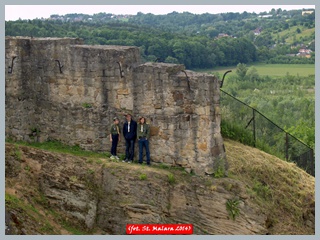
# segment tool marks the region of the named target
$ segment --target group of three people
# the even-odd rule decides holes
[[[125,160],[122,162],[132,163],[134,158],[134,148],[136,139],[138,140],[139,146],[139,158],[138,163],[142,165],[143,159],[143,150],[145,147],[146,153],[146,158],[147,165],[150,165],[150,157],[149,144],[150,128],[146,121],[145,117],[139,117],[139,121],[138,124],[132,119],[132,115],[128,114],[126,116],[126,121],[123,126],[123,135],[125,139],[126,143],[126,153]],[[113,120],[113,123],[110,130],[110,141],[112,142],[111,153],[111,159],[120,159],[117,155],[117,147],[119,140],[120,142],[121,134],[119,123],[119,120],[116,116]]]

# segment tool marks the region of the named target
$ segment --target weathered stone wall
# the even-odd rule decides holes
[[[44,141],[52,139],[59,140],[71,145],[79,144],[82,148],[99,151],[109,151],[110,144],[107,132],[114,116],[119,116],[123,125],[125,113],[132,113],[135,119],[141,115],[145,116],[152,127],[152,136],[150,140],[151,155],[152,161],[180,165],[199,174],[213,172],[225,157],[223,142],[220,134],[219,91],[219,81],[214,76],[201,74],[185,70],[183,65],[156,63],[141,64],[139,51],[138,47],[108,46],[92,46],[84,45],[81,39],[29,38],[16,38],[6,37],[6,137],[29,141]],[[124,152],[124,141],[118,147],[120,152]],[[12,64],[12,57],[16,57],[13,61],[12,74],[8,68]]]
[[[106,131],[113,117],[133,108],[132,94],[129,94],[132,88],[132,81],[129,70],[139,63],[139,50],[135,47],[90,46],[76,45],[83,42],[79,40],[67,39],[36,39],[6,38],[6,65],[10,67],[12,56],[16,56],[11,74],[6,71],[6,136],[21,140],[30,140],[31,128],[40,130],[40,141],[51,139],[59,140],[69,144],[78,144],[85,149],[102,150],[110,149]],[[121,77],[119,65],[121,63],[122,74],[126,77]],[[63,67],[60,71],[57,59]]]
[[[193,169],[198,173],[212,173],[214,168],[213,164],[218,163],[217,158],[224,158],[223,141],[221,137],[220,130],[219,98],[220,90],[218,80],[213,76],[197,73],[190,71],[185,71],[183,65],[179,65],[152,63],[146,63],[135,68],[133,77],[134,85],[134,109],[136,114],[146,116],[152,126],[151,151],[157,153],[152,155],[154,160],[171,164],[184,166],[187,169]]]

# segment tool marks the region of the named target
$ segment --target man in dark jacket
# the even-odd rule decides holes
[[[126,122],[123,126],[123,134],[126,141],[126,157],[124,161],[123,162],[133,163],[134,154],[134,150],[135,140],[137,136],[137,124],[133,119],[132,121],[132,116],[129,114],[127,114],[126,117]]]

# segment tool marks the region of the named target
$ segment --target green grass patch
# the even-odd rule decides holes
[[[266,141],[260,140],[258,139],[256,142],[256,147],[261,150],[272,155],[276,156],[281,159],[283,160],[287,160],[285,158],[285,153],[280,151],[279,151],[278,147],[280,146],[270,146]]]
[[[240,211],[239,206],[240,202],[239,200],[235,198],[236,199],[231,199],[227,200],[226,205],[226,209],[229,214],[229,215],[232,220],[236,220],[235,219],[240,213]]]
[[[46,208],[50,207],[49,206],[49,202],[47,198],[43,193],[39,192],[39,194],[34,197],[33,196],[33,201],[34,199],[35,203],[37,203]]]
[[[307,28],[300,25],[299,26],[297,25],[298,26],[293,26],[291,27],[276,34],[272,34],[274,38],[276,38],[278,34],[280,38],[283,37],[287,38],[285,39],[286,43],[291,44],[295,43],[294,42],[294,39],[306,38],[307,37],[311,38],[313,33],[315,32],[315,28]],[[299,28],[302,31],[299,33],[297,33],[297,29]]]
[[[155,164],[151,166],[153,167],[166,170],[175,171],[179,171],[183,173],[184,174],[186,174],[187,173],[183,167],[179,166],[172,166],[167,164],[161,163],[159,164]]]
[[[45,216],[40,213],[36,207],[31,204],[27,203],[22,200],[18,199],[16,196],[9,194],[5,193],[5,203],[7,208],[12,209],[18,211],[21,218],[20,221],[26,217],[28,219],[36,223],[39,223],[37,231],[38,231],[42,234],[58,234],[58,233],[55,229],[48,221],[45,217]],[[48,210],[45,210],[45,215],[50,214],[56,219],[60,219],[60,215],[55,212],[51,209],[48,208],[48,202],[46,198],[40,193],[41,194],[34,197],[33,198],[34,202],[39,204],[44,207]]]
[[[21,152],[18,150],[15,151],[15,156],[17,160],[21,161]]]
[[[254,192],[256,192],[258,196],[259,196],[267,200],[268,199],[271,197],[271,191],[268,185],[266,185],[258,181],[255,181],[254,184],[253,188],[252,188]]]
[[[75,226],[68,221],[64,220],[62,220],[61,223],[62,227],[66,229],[68,231],[74,235],[84,235],[89,234],[84,231],[80,229],[80,227]]]
[[[96,159],[95,162],[98,164],[102,164],[104,162],[100,159]]]
[[[139,179],[142,180],[146,180],[147,179],[147,175],[145,174],[140,174]]]
[[[168,176],[168,180],[169,184],[173,184],[177,181],[176,180],[173,174],[171,173],[170,173],[166,176]]]
[[[249,196],[260,208],[268,218],[268,225],[276,225],[281,228],[282,234],[297,234],[303,232],[311,232],[305,227],[305,222],[302,217],[304,213],[310,204],[314,203],[314,187],[315,181],[313,177],[298,168],[294,165],[281,160],[274,156],[261,152],[257,149],[245,146],[237,142],[231,140],[225,139],[224,143],[226,148],[226,152],[229,163],[229,174],[232,173],[233,179],[241,180],[247,187],[246,191]]]
[[[49,234],[53,234],[55,233],[54,229],[50,223],[49,222],[45,222],[44,224],[40,229],[41,231]]]
[[[303,37],[310,36],[315,32],[315,28],[307,28],[303,26],[299,25],[295,26],[293,26],[287,29],[283,30],[282,31],[275,34],[271,34],[275,39],[278,34],[280,38],[281,37],[288,37],[286,40],[287,43],[291,43],[293,42],[288,39],[293,38],[294,34],[298,40],[300,38],[298,37]],[[297,29],[299,28],[302,31],[299,33],[297,33]]]
[[[112,155],[108,152],[97,152],[84,150],[78,145],[70,146],[62,143],[58,141],[48,141],[40,143],[38,142],[29,143],[27,142],[20,141],[16,142],[13,142],[17,145],[20,145],[32,147],[36,148],[53,152],[64,153],[71,154],[77,156],[89,157],[102,158],[107,158],[111,156]],[[10,143],[12,142],[10,141],[6,141]]]
[[[249,67],[253,66],[256,68],[259,75],[278,76],[286,76],[287,74],[297,76],[295,75],[304,76],[314,75],[315,73],[315,65],[313,64],[256,64],[254,65],[248,65]]]
[[[24,169],[29,172],[31,168],[30,167],[29,165],[26,165]]]
[[[250,146],[255,147],[265,152],[273,155],[276,156],[281,159],[285,160],[285,156],[283,152],[278,151],[278,146],[272,146],[262,139],[257,139],[255,144],[253,134],[251,129],[249,130],[244,128],[244,127],[234,123],[229,122],[231,121],[222,120],[221,123],[221,133],[224,138],[226,138],[234,140],[246,145]]]
[[[22,157],[22,154],[18,146],[16,144],[15,146],[14,157],[19,161],[21,161]]]
[[[159,164],[155,167],[162,169],[170,169],[171,167],[172,166],[162,163]]]
[[[37,214],[38,215],[40,215],[39,211],[36,209],[33,205],[24,203],[24,202],[16,197],[16,196],[9,194],[6,193],[5,195],[5,199],[6,205],[10,206],[12,208],[17,209],[19,208],[23,210],[29,215],[31,215],[30,212],[31,211]]]
[[[87,108],[92,108],[92,104],[88,103],[84,103],[83,102],[82,107]]]
[[[222,136],[230,139],[235,140],[246,145],[253,146],[254,146],[253,134],[248,130],[247,131],[244,127],[234,123],[232,123],[228,121],[222,120],[221,123],[221,132]]]
[[[288,72],[291,75],[297,76],[295,75],[304,76],[315,75],[315,64],[271,64],[257,63],[255,64],[247,64],[247,67],[255,67],[257,71],[258,74],[262,76],[286,76]],[[235,77],[236,75],[236,66],[231,66],[227,67],[219,67],[211,69],[195,69],[195,71],[200,72],[204,72],[216,75],[221,79],[222,79],[224,73],[229,70],[232,70],[232,72],[226,75],[226,79],[229,77]]]
[[[221,178],[225,176],[225,171],[223,167],[221,166],[219,166],[215,172],[214,170],[214,177],[217,178]]]
[[[10,194],[7,194],[6,192],[5,197],[5,202],[11,204],[18,204],[20,200],[15,196]]]
[[[93,163],[93,159],[90,158],[86,160],[86,163],[92,164]]]
[[[74,175],[70,177],[69,180],[74,183],[78,182],[78,180],[77,176],[74,176]]]

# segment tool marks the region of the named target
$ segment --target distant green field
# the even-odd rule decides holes
[[[287,73],[291,75],[307,76],[316,74],[315,73],[315,65],[313,64],[258,64],[254,65],[246,65],[249,67],[247,68],[254,67],[257,69],[259,75],[280,76],[285,76]],[[212,74],[217,72],[220,74],[221,78],[225,72],[232,69],[232,73],[229,73],[228,76],[232,76],[230,75],[235,74],[236,69],[236,65],[232,67],[220,67],[218,68],[201,70],[201,69],[194,71],[202,72],[213,73]]]
[[[294,39],[300,40],[305,37],[309,37],[315,32],[315,28],[311,28],[311,29],[305,27],[299,26],[293,26],[288,29],[282,31],[278,33],[272,33],[272,36],[273,38],[277,38],[277,36],[281,37],[285,37],[287,43],[291,44],[295,41]],[[298,28],[302,31],[299,33],[296,32]]]

